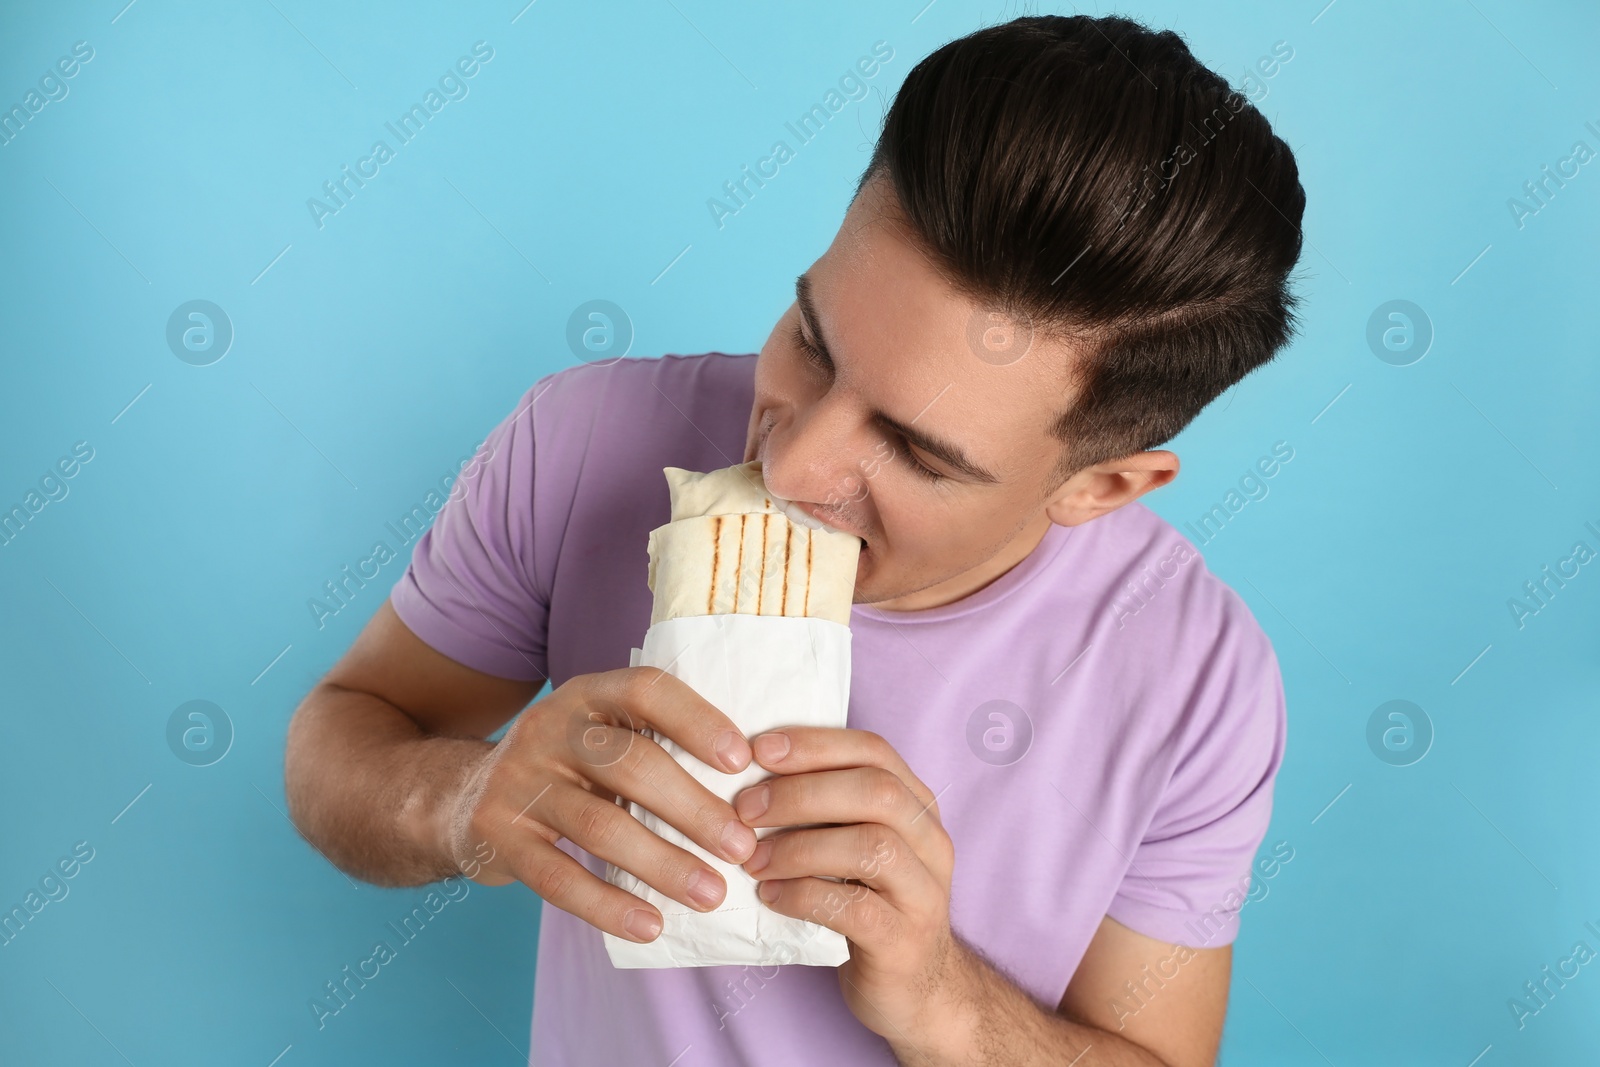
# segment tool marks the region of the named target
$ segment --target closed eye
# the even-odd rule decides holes
[[[902,438],[902,450],[914,471],[930,482],[936,482],[942,480],[945,476],[920,462]]]
[[[805,335],[799,319],[797,317],[794,332],[794,337],[797,344],[809,362],[819,369],[829,373],[833,370],[831,362]]]
[[[807,361],[822,372],[830,374],[834,371],[831,361],[806,336],[798,317],[794,329],[794,339]],[[911,469],[926,481],[932,483],[942,481],[946,476],[919,461],[903,436],[900,439],[900,450],[906,458]]]

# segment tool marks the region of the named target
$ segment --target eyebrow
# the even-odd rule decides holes
[[[909,443],[936,457],[950,467],[976,481],[987,484],[999,484],[1001,479],[991,471],[971,460],[960,446],[901,421],[878,409],[871,409],[867,420],[879,430],[901,436]],[[817,348],[830,364],[835,364],[834,358],[823,333],[813,299],[809,273],[801,273],[796,279],[795,287],[797,302]]]

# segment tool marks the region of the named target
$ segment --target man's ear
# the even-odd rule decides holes
[[[1165,449],[1135,453],[1076,471],[1051,495],[1046,505],[1046,513],[1053,523],[1064,526],[1074,526],[1114,510],[1154,489],[1170,483],[1178,474],[1180,464],[1176,454]]]

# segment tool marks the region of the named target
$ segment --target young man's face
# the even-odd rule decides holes
[[[759,355],[745,460],[760,459],[768,489],[835,527],[863,538],[855,601],[911,611],[959,599],[993,580],[1031,552],[1053,521],[1069,525],[1109,510],[1176,473],[1176,458],[1169,453],[1140,453],[1118,467],[1143,471],[1141,480],[1081,471],[1061,487],[1045,484],[1061,453],[1048,428],[1071,395],[1069,351],[1035,341],[1023,357],[1005,364],[1010,355],[981,358],[969,338],[969,324],[987,324],[980,307],[952,290],[896,225],[895,201],[887,181],[878,178],[864,188],[827,251],[802,277],[812,316],[797,300],[781,317]],[[947,444],[973,469],[966,469],[912,434]],[[830,354],[832,361],[809,358],[800,337]],[[1167,476],[1149,471],[1170,465]]]

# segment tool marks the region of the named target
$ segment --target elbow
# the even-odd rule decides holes
[[[316,773],[319,752],[326,753],[326,745],[319,736],[323,714],[324,683],[318,683],[296,708],[288,725],[284,754],[283,785],[289,819],[299,834],[310,843],[316,845],[313,834],[316,821],[318,780]]]

